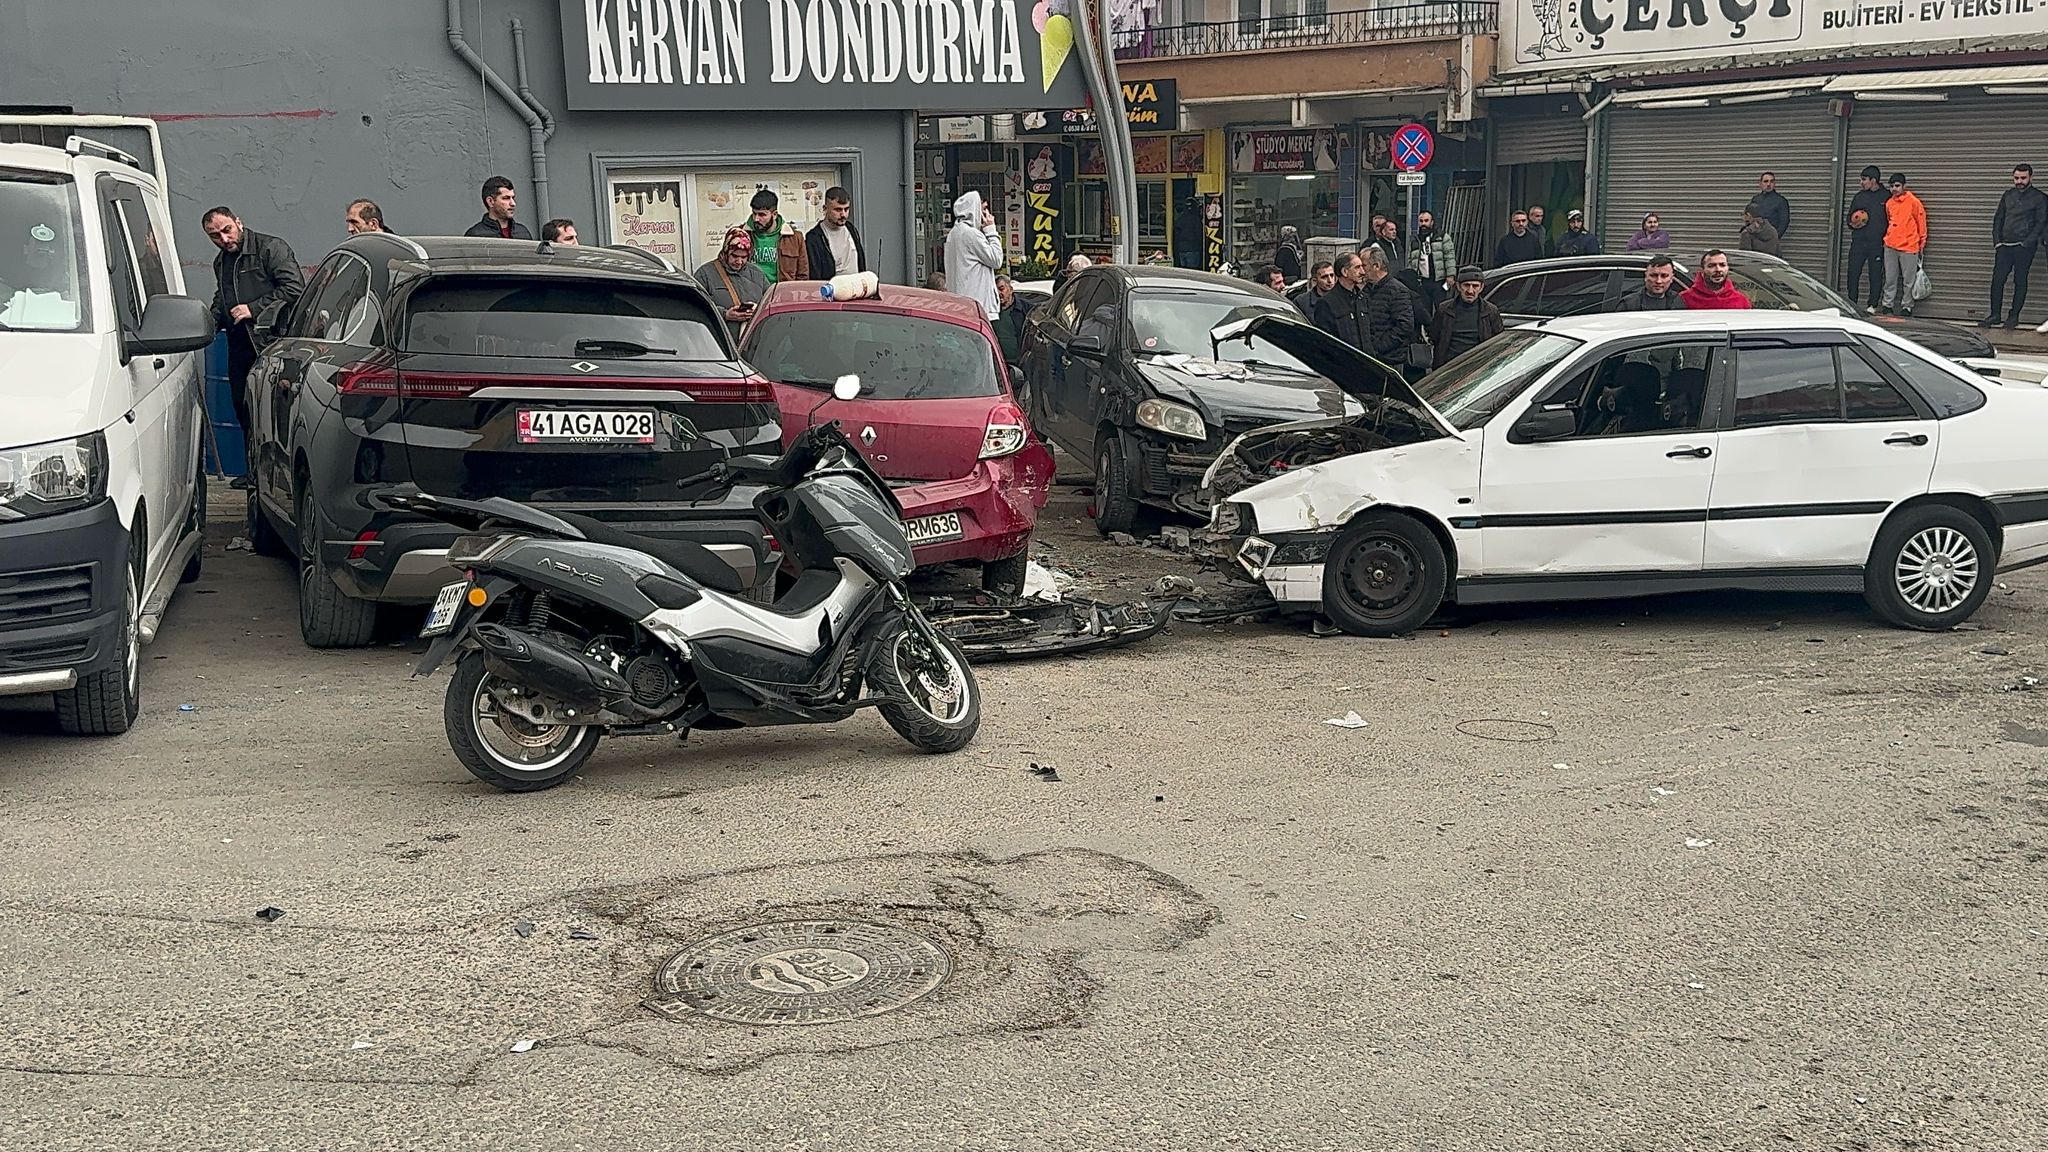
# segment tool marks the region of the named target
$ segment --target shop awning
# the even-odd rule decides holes
[[[1824,78],[1790,80],[1777,79],[1670,88],[1616,90],[1612,95],[1613,102],[1620,105],[1654,109],[1659,107],[1700,106],[1710,103],[1744,103],[1769,101],[1816,93],[1821,90],[1825,82]]]
[[[1559,95],[1592,92],[1597,75],[1578,75],[1569,77],[1554,77],[1547,79],[1495,80],[1479,85],[1475,91],[1478,96],[1491,99],[1498,99],[1522,96]]]
[[[1969,68],[1884,72],[1839,76],[1827,84],[1826,92],[1864,97],[1874,93],[1879,100],[1885,93],[1928,91],[1962,88],[1982,88],[1993,90],[2012,87],[2048,90],[2048,64],[2030,64]]]
[[[1197,107],[1299,100],[1316,101],[1378,97],[1392,97],[1429,92],[1442,92],[1441,86],[1413,85],[1373,89],[1353,89],[1330,91],[1307,91],[1249,95],[1237,95],[1210,97],[1182,97],[1180,102],[1186,106]]]

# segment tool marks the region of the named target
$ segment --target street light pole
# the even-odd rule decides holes
[[[1115,62],[1112,21],[1109,0],[1093,0],[1094,21],[1081,14],[1075,20],[1082,42],[1081,62],[1096,112],[1096,121],[1103,148],[1105,173],[1109,186],[1112,211],[1118,223],[1114,253],[1116,263],[1133,264],[1138,262],[1136,229],[1137,197],[1134,160],[1128,117]],[[1085,5],[1092,0],[1074,0]]]

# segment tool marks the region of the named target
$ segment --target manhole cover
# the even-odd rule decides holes
[[[647,1005],[668,1016],[694,1013],[733,1023],[801,1025],[834,1022],[876,1015],[900,1008],[936,990],[952,974],[951,958],[937,943],[895,927],[855,921],[799,920],[758,925],[710,937],[672,957],[656,975],[656,995]]]

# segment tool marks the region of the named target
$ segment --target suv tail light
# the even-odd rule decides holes
[[[765,378],[753,374],[738,380],[709,381],[671,378],[508,375],[408,371],[403,374],[403,391],[408,398],[425,400],[464,399],[486,388],[597,388],[678,391],[701,403],[774,403],[773,388]],[[398,372],[388,364],[361,362],[346,366],[336,377],[336,389],[344,395],[371,397],[396,396],[400,393]]]
[[[980,453],[980,459],[997,458],[1017,453],[1024,447],[1028,434],[1024,414],[1015,403],[1006,402],[996,405],[990,412],[985,430],[983,446]]]

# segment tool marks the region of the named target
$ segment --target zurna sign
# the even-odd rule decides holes
[[[838,109],[890,110],[941,107],[961,111],[989,111],[1082,102],[1084,93],[1071,10],[1075,0],[810,0],[560,0],[569,104],[578,109],[799,110]]]

